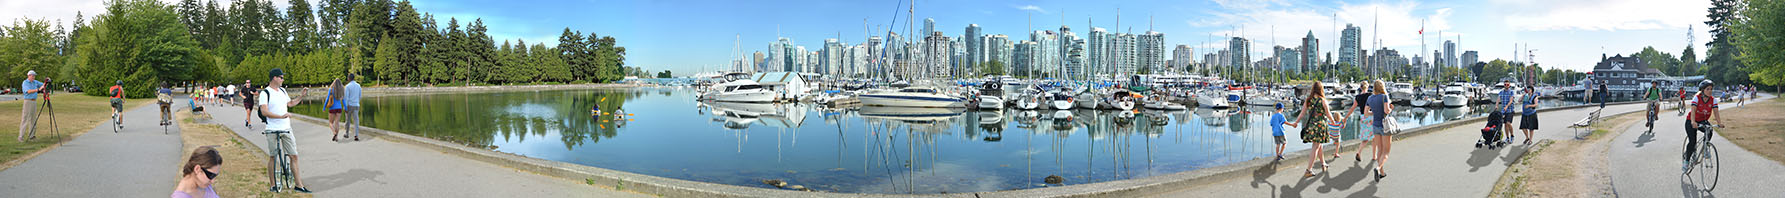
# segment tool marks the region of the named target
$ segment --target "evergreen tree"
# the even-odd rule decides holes
[[[307,0],[289,0],[290,8],[287,13],[285,23],[291,35],[290,40],[290,50],[295,53],[307,53],[312,50],[320,48],[321,41],[317,32],[314,15]]]
[[[179,18],[180,14],[174,6],[151,0],[116,0],[107,5],[107,13],[96,16],[92,26],[95,34],[84,36],[78,50],[80,63],[74,74],[80,75],[78,84],[84,87],[106,87],[118,80],[126,82],[127,96],[148,97],[158,83],[186,81],[197,79],[201,65],[206,65],[198,45]],[[102,95],[102,92],[86,92],[90,95]]]

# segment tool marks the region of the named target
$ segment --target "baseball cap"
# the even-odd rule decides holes
[[[37,74],[36,73],[34,70],[28,70],[27,75],[33,76]]]
[[[274,77],[280,77],[285,75],[285,73],[281,70],[283,69],[275,68],[271,70],[269,74],[269,78]]]

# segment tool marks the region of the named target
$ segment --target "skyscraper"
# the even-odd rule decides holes
[[[1319,47],[1319,40],[1315,37],[1310,30],[1302,40],[1302,46],[1298,48],[1300,50],[1299,54],[1304,56],[1300,57],[1301,62],[1299,65],[1303,71],[1308,71],[1321,72],[1328,71],[1327,68],[1319,68],[1318,66],[1320,62],[1318,61]]]
[[[1459,66],[1463,66],[1472,65],[1478,62],[1478,55],[1477,51],[1470,50],[1472,51],[1464,51],[1460,60]]]
[[[935,29],[935,22],[933,18],[925,18],[923,27],[922,32],[918,33],[918,37],[925,37],[928,35],[930,35],[938,29]]]
[[[1033,70],[1032,66],[1035,61],[1033,49],[1035,48],[1035,42],[1027,40],[1016,42],[1013,48],[1011,69],[1013,70],[1012,76],[1030,76]]]
[[[1444,43],[1444,56],[1443,60],[1447,66],[1454,67],[1460,67],[1461,65],[1460,61],[1457,58],[1456,46],[1454,42],[1455,41],[1447,40]]]
[[[1194,61],[1194,50],[1187,45],[1179,44],[1174,47],[1170,67],[1176,71],[1188,71],[1191,69],[1191,65]]]
[[[1247,39],[1240,37],[1231,37],[1229,44],[1228,51],[1231,56],[1229,66],[1236,68],[1244,68],[1249,65],[1250,61],[1248,54],[1249,50],[1249,44]]]
[[[1300,54],[1296,48],[1293,48],[1281,46],[1274,46],[1275,57],[1277,62],[1278,69],[1289,72],[1297,72],[1302,68],[1300,58]]]
[[[1138,36],[1137,45],[1136,47],[1138,52],[1137,57],[1140,69],[1145,70],[1154,73],[1159,73],[1165,69],[1164,57],[1165,53],[1164,34],[1156,31],[1149,31],[1144,34]]]
[[[985,47],[984,38],[980,35],[982,34],[981,29],[977,24],[971,24],[966,27],[964,38],[961,38],[965,43],[967,58],[968,65],[976,65],[982,62],[986,61],[985,56]]]
[[[835,38],[830,38],[825,40],[825,44],[820,53],[823,60],[817,70],[813,72],[829,75],[839,75],[844,67],[845,55],[843,50],[845,45]]]
[[[1116,34],[1114,45],[1112,45],[1114,54],[1114,65],[1116,72],[1112,75],[1120,76],[1138,73],[1138,53],[1135,47],[1138,39],[1136,35],[1124,33]]]
[[[1091,28],[1087,41],[1087,46],[1086,69],[1092,71],[1091,73],[1102,75],[1106,75],[1112,73],[1111,60],[1111,35],[1102,28]]]
[[[1339,63],[1347,63],[1354,67],[1361,67],[1364,61],[1360,59],[1362,47],[1361,44],[1361,29],[1358,27],[1348,23],[1342,33],[1338,55]]]
[[[953,49],[952,48],[951,39],[940,32],[932,32],[929,36],[925,37],[924,50],[924,60],[922,70],[918,76],[926,78],[945,78],[951,75],[951,61]]]

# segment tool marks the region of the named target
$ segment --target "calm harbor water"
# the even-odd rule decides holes
[[[693,89],[661,88],[469,93],[376,97],[363,100],[363,125],[526,156],[677,179],[766,188],[761,180],[774,179],[823,191],[863,193],[916,193],[977,192],[1046,187],[1043,178],[1052,175],[1064,176],[1066,185],[1149,177],[1273,156],[1268,107],[1133,112],[1093,110],[1051,111],[972,111],[944,109],[876,107],[835,109],[803,104],[704,103],[695,101]],[[1424,108],[1400,107],[1392,114],[1407,128],[1487,114],[1485,108]],[[605,110],[621,108],[631,115],[622,119],[609,115],[592,116],[590,109],[598,104]],[[306,103],[293,110],[301,114],[327,118],[320,104]],[[1290,128],[1286,152],[1309,149]],[[1357,138],[1357,128],[1348,128],[1342,133],[1347,142]],[[1545,101],[1544,106],[1564,105],[1574,102]]]

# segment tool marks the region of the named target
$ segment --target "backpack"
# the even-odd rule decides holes
[[[261,122],[264,124],[268,121],[265,115],[257,110],[256,112],[256,116],[258,116]],[[262,89],[260,95],[257,95],[256,98],[261,97],[268,96],[269,92],[265,89]],[[261,105],[266,105],[264,104],[258,104]],[[253,108],[255,107],[251,107],[249,108]]]

